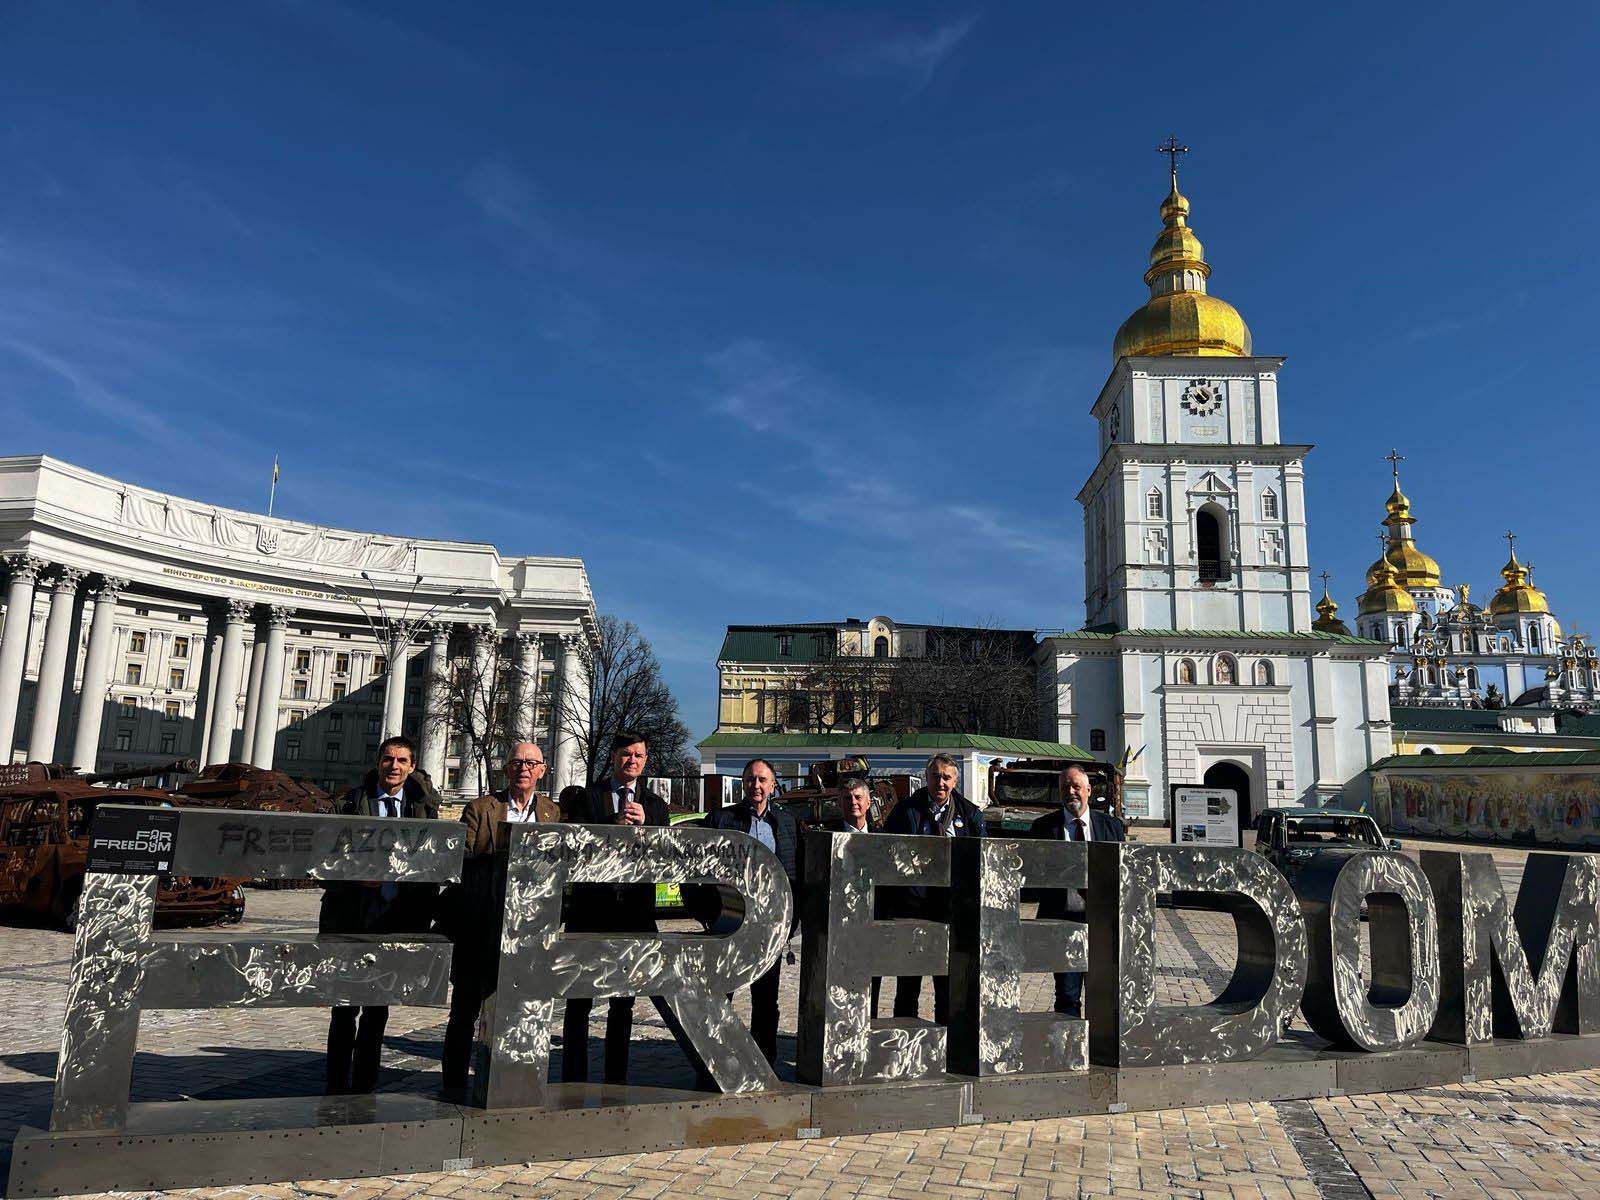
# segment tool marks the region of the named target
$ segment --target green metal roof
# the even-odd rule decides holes
[[[836,733],[820,734],[788,733],[784,734],[717,732],[700,741],[697,746],[702,750],[719,748],[792,749],[815,748],[821,750],[856,748],[894,750],[973,750],[1019,757],[1058,758],[1094,761],[1093,755],[1074,745],[1036,740],[976,734],[942,733]]]
[[[1585,737],[1600,738],[1600,714],[1580,714],[1570,711],[1554,710],[1555,730],[1553,734],[1541,735],[1537,733],[1517,730],[1502,730],[1498,722],[1503,715],[1531,718],[1553,715],[1551,709],[1513,707],[1502,709],[1469,709],[1445,707],[1391,707],[1391,722],[1396,729],[1433,732],[1484,732],[1499,736],[1536,738],[1540,736]]]
[[[1514,767],[1532,771],[1556,767],[1577,766],[1600,766],[1600,751],[1536,751],[1526,752],[1393,755],[1373,763],[1371,770],[1389,770],[1458,768],[1475,770],[1494,767]]]
[[[1108,630],[1103,626],[1050,635],[1057,638],[1077,640],[1108,640],[1119,637],[1167,638],[1211,638],[1256,639],[1294,641],[1318,641],[1336,644],[1360,646],[1388,646],[1385,642],[1353,636],[1316,631],[1295,632],[1282,631],[1195,629],[1146,629]]]

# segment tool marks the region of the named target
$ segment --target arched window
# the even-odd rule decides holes
[[[1227,581],[1230,577],[1226,511],[1214,504],[1207,504],[1198,510],[1195,519],[1196,547],[1200,581]]]
[[[1157,488],[1152,488],[1147,495],[1147,517],[1151,519],[1160,519],[1164,517],[1164,500],[1161,491]]]
[[[1540,653],[1541,649],[1540,632],[1539,627],[1536,623],[1528,625],[1528,639],[1530,652],[1535,653]]]
[[[1273,666],[1265,660],[1258,660],[1253,667],[1254,683],[1259,686],[1271,686],[1274,681]]]
[[[1195,663],[1189,659],[1182,659],[1178,665],[1176,675],[1177,683],[1181,685],[1194,685],[1197,680],[1197,672]]]
[[[1213,669],[1213,678],[1215,683],[1221,685],[1230,685],[1237,682],[1237,665],[1234,659],[1228,655],[1218,655],[1214,662]]]
[[[1471,688],[1475,689],[1480,686],[1479,672],[1476,667],[1468,666],[1465,672],[1467,685]]]
[[[880,635],[874,639],[874,657],[879,658],[886,658],[890,656],[890,642],[888,636]]]
[[[1271,488],[1267,488],[1261,495],[1261,515],[1264,520],[1279,520],[1279,503],[1278,496]]]

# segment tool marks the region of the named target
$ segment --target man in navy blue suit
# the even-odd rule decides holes
[[[1030,831],[1033,837],[1054,840],[1116,842],[1126,842],[1126,830],[1122,820],[1090,808],[1091,786],[1087,772],[1080,766],[1071,766],[1061,773],[1061,786],[1064,808],[1035,820]],[[1085,920],[1085,901],[1080,890],[1050,890],[1040,905],[1038,916],[1046,919]],[[1055,1012],[1074,1017],[1081,1016],[1082,973],[1078,972],[1055,973]]]

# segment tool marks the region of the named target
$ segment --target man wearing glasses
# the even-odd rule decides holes
[[[466,855],[455,918],[451,1008],[444,1041],[443,1082],[445,1090],[465,1090],[475,1029],[485,1000],[495,992],[505,884],[505,860],[494,852],[508,847],[508,825],[560,819],[554,804],[534,790],[546,771],[542,750],[535,744],[526,741],[512,746],[504,770],[507,787],[471,801],[463,811]]]

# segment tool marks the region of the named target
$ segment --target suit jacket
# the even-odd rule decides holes
[[[950,894],[948,888],[906,887],[883,890],[886,912],[893,916],[948,921],[950,916]],[[917,790],[905,801],[895,806],[884,823],[883,833],[942,836],[932,813],[928,791],[925,787]],[[981,837],[986,834],[981,810],[957,791],[951,797],[955,837]]]
[[[588,883],[571,885],[566,912],[566,929],[575,932],[654,932],[655,888],[652,882],[618,884]],[[609,776],[589,785],[581,798],[575,798],[567,817],[568,824],[616,824],[613,810]],[[642,780],[635,783],[635,798],[645,810],[645,826],[668,827],[668,802],[646,788]]]
[[[1044,892],[1038,913],[1038,917],[1050,919],[1083,919],[1083,907],[1073,908],[1067,892],[1060,889],[1051,889]],[[1090,808],[1088,816],[1091,841],[1126,842],[1126,827],[1117,817]],[[1066,827],[1066,809],[1062,807],[1037,819],[1030,827],[1030,837],[1048,840],[1062,840]]]
[[[325,885],[319,915],[319,933],[329,934],[378,933],[382,934],[428,932],[432,925],[439,886],[429,883],[397,883],[392,900],[383,898],[386,885],[363,882],[337,881]],[[369,782],[348,791],[337,806],[339,814],[379,819],[375,782]],[[407,819],[437,819],[438,812],[422,783],[408,777],[403,786],[402,816]],[[369,773],[369,781],[375,781],[375,773]]]
[[[802,876],[803,862],[800,851],[800,825],[794,814],[778,807],[769,800],[764,820],[774,835],[775,853],[789,881],[794,898],[792,929],[798,923],[801,913]],[[749,833],[753,816],[753,807],[746,798],[706,816],[704,823],[705,827]],[[719,889],[696,886],[686,900],[687,907],[704,921],[710,910],[710,902]]]
[[[504,831],[498,827],[505,821],[509,806],[508,789],[501,789],[470,801],[463,809],[461,820],[466,826],[466,853],[468,857],[492,854],[496,849],[505,850],[508,844]],[[553,802],[543,796],[536,796],[533,801],[535,808],[535,821],[556,823],[560,818],[559,810]]]

